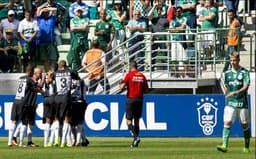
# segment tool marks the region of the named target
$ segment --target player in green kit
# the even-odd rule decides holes
[[[243,129],[244,133],[244,150],[243,148],[244,153],[248,153],[249,151],[250,138],[251,136],[249,126],[248,128],[249,114],[248,108],[247,91],[248,89],[250,84],[250,80],[249,71],[239,65],[240,57],[239,59],[239,54],[236,52],[232,52],[230,55],[230,63],[232,67],[230,70],[226,71],[224,76],[225,92],[225,98],[224,121],[224,125],[222,138],[223,140],[223,144],[218,146],[217,145],[217,150],[223,152],[227,152],[228,150],[228,144],[230,133],[230,128],[232,124],[235,120],[237,118],[239,119]]]

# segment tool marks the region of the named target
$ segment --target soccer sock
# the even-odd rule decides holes
[[[55,138],[55,143],[59,142],[59,133],[60,129],[59,131],[60,124],[59,126],[59,121],[56,121],[54,122],[55,124],[54,134]]]
[[[72,143],[76,143],[76,139],[77,133],[76,126],[72,125],[74,126],[71,126],[71,139]]]
[[[49,144],[52,145],[54,140],[55,135],[54,130],[55,132],[55,126],[56,126],[55,122],[53,123],[52,124],[50,130],[50,135]]]
[[[24,137],[26,133],[26,130],[27,126],[26,125],[22,125],[20,128],[20,134],[19,141],[20,139],[19,144],[19,145],[23,145]]]
[[[71,138],[71,127],[69,123],[66,124],[68,124],[67,135],[67,145],[72,145]]]
[[[47,142],[49,134],[50,128],[50,124],[48,123],[45,124],[44,135],[44,145],[47,145]]]
[[[137,136],[139,136],[139,132],[140,130],[139,126],[134,126],[134,130]]]
[[[22,122],[21,124],[20,122],[16,128],[15,133],[14,131],[13,137],[17,137],[18,136],[20,132],[20,127],[22,126]]]
[[[78,124],[77,127],[77,131],[76,140],[76,144],[80,143],[81,138],[82,134],[83,127],[82,129],[83,126],[80,124]]]
[[[228,145],[229,138],[230,132],[230,127],[226,126],[224,126],[223,131],[222,138],[223,136],[223,145],[227,147]]]
[[[250,142],[251,133],[249,128],[243,130],[244,132],[244,142],[245,148],[249,148]]]
[[[32,142],[32,135],[33,125],[28,124],[27,132],[28,140],[28,144],[31,144]]]
[[[62,132],[62,139],[61,143],[63,146],[66,142],[67,135],[68,129],[68,123],[64,123],[63,125]]]
[[[8,137],[8,145],[11,145],[13,136],[13,134],[16,124],[12,123],[10,125]]]
[[[86,135],[85,128],[82,126],[81,136],[82,140],[82,142],[84,142],[85,144],[86,140]]]
[[[137,137],[136,132],[135,134],[134,128],[132,124],[129,124],[128,126],[128,130],[129,129],[131,134],[132,134],[133,137]]]

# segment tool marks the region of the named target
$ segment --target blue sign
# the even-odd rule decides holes
[[[222,135],[223,121],[224,99],[224,95],[214,95],[145,95],[143,107],[143,116],[140,123],[141,136],[170,137],[185,137],[220,136]],[[125,115],[125,105],[126,95],[89,95],[85,97],[89,105],[85,114],[85,124],[84,124],[87,136],[131,136],[127,129]],[[9,127],[11,122],[10,118],[12,103],[14,99],[14,95],[0,95],[0,136],[7,136]],[[34,136],[43,136],[44,125],[42,122],[43,111],[42,96],[38,96],[37,104],[38,104],[35,126],[33,132]],[[231,136],[242,136],[242,129],[237,121],[232,127],[231,132]]]

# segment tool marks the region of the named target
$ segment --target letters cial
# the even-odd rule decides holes
[[[95,101],[89,104],[86,111],[85,116],[85,123],[88,127],[90,129],[94,131],[102,131],[106,129],[114,130],[118,130],[122,131],[123,130],[127,130],[125,114],[125,106],[119,106],[121,105],[117,102],[110,102],[107,104],[100,102]],[[143,116],[140,123],[141,130],[163,130],[163,131],[167,130],[167,122],[163,121],[157,121],[156,117],[155,104],[154,102],[146,102],[143,109]],[[4,112],[0,113],[5,115],[0,115],[0,128],[3,128],[3,125],[5,130],[9,130],[11,122],[10,117],[11,114],[12,102],[5,102],[4,105]],[[44,124],[42,123],[43,111],[43,103],[39,103],[36,112],[37,113],[36,120],[35,122],[37,127],[42,130],[44,129]],[[4,121],[4,126],[3,124]]]

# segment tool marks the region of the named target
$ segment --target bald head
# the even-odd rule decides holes
[[[40,79],[42,75],[42,69],[37,67],[35,68],[34,69],[34,76],[36,80]]]

